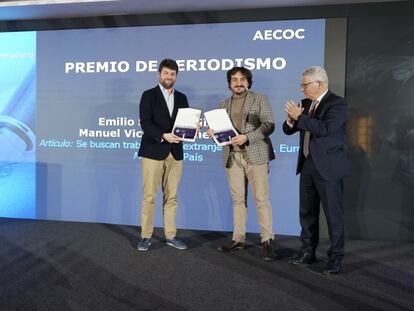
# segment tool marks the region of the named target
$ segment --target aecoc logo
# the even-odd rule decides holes
[[[305,38],[305,29],[300,28],[300,29],[293,30],[295,29],[287,29],[265,30],[257,30],[253,38],[253,41],[258,40],[285,40],[298,39],[300,40]]]

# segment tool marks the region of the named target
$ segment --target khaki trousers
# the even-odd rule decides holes
[[[141,215],[141,224],[142,230],[141,234],[142,238],[151,238],[154,226],[154,214],[156,203],[156,196],[161,182],[162,180],[163,202],[163,214],[164,230],[166,239],[173,239],[176,235],[176,230],[177,191],[182,173],[182,161],[175,160],[171,153],[165,160],[155,160],[147,158],[141,158],[143,193]]]
[[[249,165],[246,160],[243,152],[232,152],[231,156],[235,157],[231,168],[226,168],[227,175],[233,203],[233,240],[237,242],[245,242],[247,215],[247,187],[249,183],[252,187],[257,213],[258,220],[261,230],[261,241],[263,242],[274,238],[272,231],[272,211],[269,199],[268,172],[268,163],[260,165]]]

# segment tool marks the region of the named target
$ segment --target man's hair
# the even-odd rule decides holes
[[[247,79],[248,83],[248,89],[250,89],[252,85],[253,81],[252,78],[252,74],[250,70],[246,68],[242,67],[233,67],[233,68],[227,71],[227,79],[229,88],[230,88],[231,82],[231,77],[237,73],[238,72],[239,72]]]
[[[303,71],[302,75],[304,76],[308,76],[314,80],[317,81],[321,81],[327,88],[329,84],[329,82],[328,77],[326,72],[325,69],[319,66],[312,66]]]
[[[175,70],[178,75],[178,66],[175,60],[169,59],[168,58],[163,60],[162,59],[161,64],[160,62],[158,70],[160,74],[162,70],[165,67],[172,70]]]

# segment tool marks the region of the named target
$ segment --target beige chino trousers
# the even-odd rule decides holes
[[[141,224],[142,230],[141,234],[142,238],[151,238],[154,226],[154,215],[156,203],[156,196],[161,182],[162,182],[163,200],[163,214],[164,230],[166,239],[173,239],[176,235],[176,221],[177,199],[177,193],[178,187],[182,173],[182,161],[175,160],[171,153],[165,160],[155,160],[147,158],[142,158],[141,161],[142,175],[143,191],[141,215]]]
[[[233,152],[229,155],[235,157],[231,168],[226,168],[227,175],[233,203],[233,240],[237,242],[245,242],[247,215],[247,187],[249,183],[252,187],[257,213],[258,220],[261,231],[261,241],[263,242],[274,238],[272,231],[272,210],[269,199],[268,170],[268,163],[257,165],[249,165],[246,160],[243,152]]]

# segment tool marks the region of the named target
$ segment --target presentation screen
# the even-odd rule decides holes
[[[158,84],[158,65],[163,58],[174,58],[180,66],[175,88],[187,95],[190,107],[200,109],[204,112],[218,107],[220,102],[231,96],[225,73],[234,66],[243,66],[251,70],[253,75],[252,90],[266,95],[272,106],[276,129],[271,136],[276,158],[269,166],[270,196],[273,213],[273,228],[276,233],[294,235],[299,234],[298,211],[298,178],[295,174],[299,139],[297,135],[287,136],[282,133],[282,123],[285,119],[284,104],[289,99],[298,101],[304,97],[299,87],[302,70],[313,65],[324,66],[325,50],[325,19],[309,20],[221,23],[131,27],[4,33],[0,33],[0,138],[2,147],[0,153],[0,216],[23,218],[139,225],[142,190],[140,160],[138,153],[143,132],[140,126],[139,103],[142,92]],[[195,143],[185,142],[183,170],[178,196],[177,226],[181,228],[224,231],[232,231],[232,203],[222,159],[222,149],[206,136],[207,125],[202,112],[200,120],[201,129]],[[256,209],[249,189],[248,212],[248,232],[258,232]],[[160,190],[157,203],[155,226],[162,226],[162,195]]]

